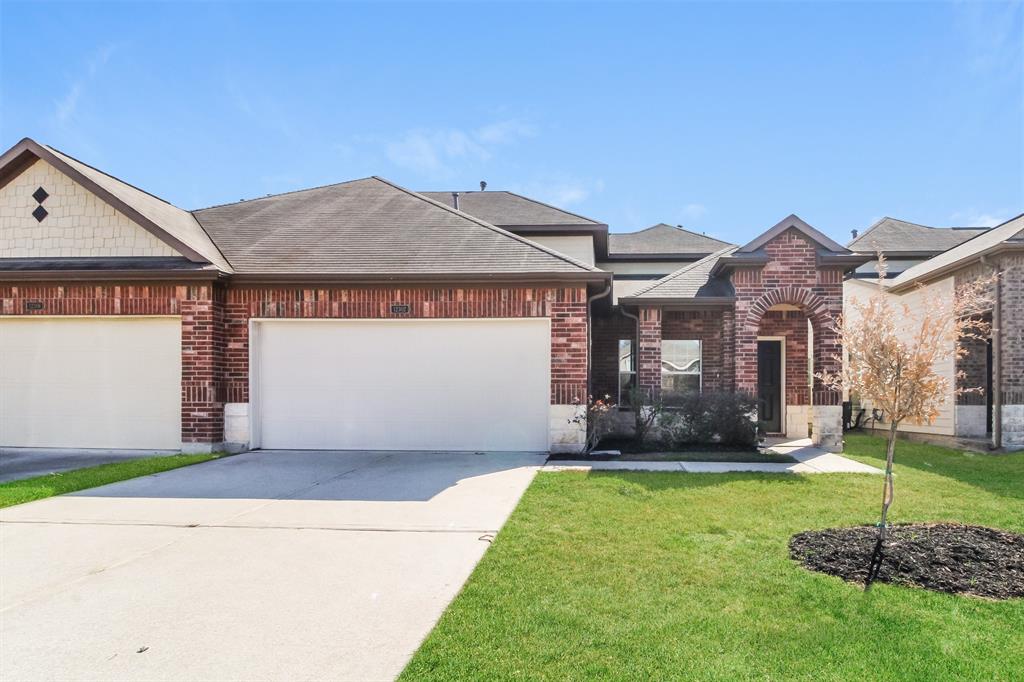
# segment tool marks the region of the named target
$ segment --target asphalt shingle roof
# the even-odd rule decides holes
[[[957,246],[976,236],[985,232],[991,228],[930,227],[892,218],[886,217],[877,222],[847,245],[849,249],[862,253],[874,253],[880,251],[887,254],[910,253],[939,253]]]
[[[719,259],[735,252],[738,247],[729,246],[681,268],[628,297],[623,297],[620,301],[676,298],[685,299],[709,297],[730,297],[734,295],[733,287],[726,278],[712,277],[711,273]]]
[[[198,210],[192,212],[227,257],[237,273],[393,275],[571,273],[600,272],[594,268],[377,177],[363,179]]]
[[[499,226],[603,226],[602,223],[508,191],[489,191],[478,191],[459,192],[459,210],[491,224]],[[431,191],[418,193],[453,208],[454,200],[452,192]]]
[[[613,257],[617,255],[704,255],[715,252],[732,244],[708,236],[662,223],[633,233],[617,233],[609,234],[609,255]]]

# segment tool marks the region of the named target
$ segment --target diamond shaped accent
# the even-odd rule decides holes
[[[40,223],[49,213],[40,205],[32,212],[32,216]]]
[[[40,187],[33,193],[32,197],[39,203],[44,202],[49,196],[47,192],[41,187]]]

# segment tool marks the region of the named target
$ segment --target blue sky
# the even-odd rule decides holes
[[[1020,3],[488,4],[22,4],[0,4],[0,142],[5,148],[30,135],[188,209],[377,174],[415,190],[472,189],[484,178],[492,189],[515,189],[609,223],[613,231],[628,231],[664,221],[741,243],[793,212],[841,241],[885,214],[932,225],[989,224],[1024,211],[1024,12]]]

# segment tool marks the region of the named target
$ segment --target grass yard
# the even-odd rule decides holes
[[[458,597],[402,674],[405,680],[590,679],[1024,680],[1024,600],[998,602],[880,584],[865,592],[860,586],[802,569],[788,557],[787,541],[794,532],[814,528],[874,523],[881,496],[882,477],[845,474],[802,476],[785,475],[566,472],[539,474]],[[896,490],[892,521],[959,521],[1024,532],[1024,454],[994,456],[956,452],[945,448],[902,441],[897,445]],[[872,436],[850,436],[846,455],[882,467],[884,442]]]
[[[0,508],[23,503],[164,471],[218,458],[219,454],[178,455],[160,456],[101,465],[36,477],[12,481],[0,484]]]

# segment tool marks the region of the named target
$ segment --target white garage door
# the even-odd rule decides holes
[[[511,320],[302,320],[261,321],[254,324],[254,359],[255,443],[264,448],[317,449],[544,451],[548,450],[550,326],[547,318]]]
[[[0,318],[0,445],[18,447],[179,449],[180,445],[180,405],[181,351],[179,318],[36,318]]]

